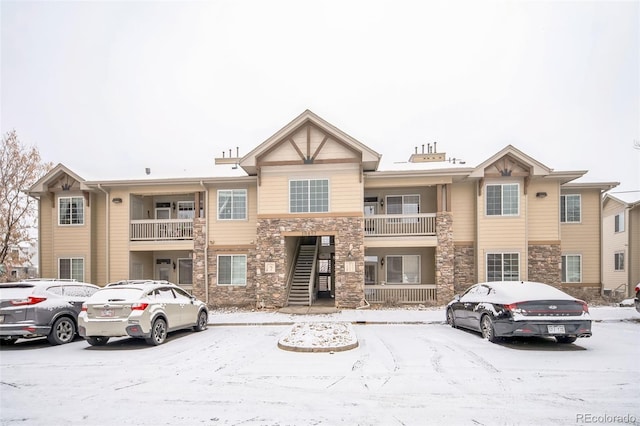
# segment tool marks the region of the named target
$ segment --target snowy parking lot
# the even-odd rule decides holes
[[[427,320],[401,320],[393,314],[378,313],[379,323],[340,315],[322,316],[323,321],[349,320],[359,342],[356,348],[340,352],[295,352],[278,349],[278,340],[299,320],[268,315],[258,318],[249,314],[212,315],[212,324],[204,333],[180,332],[171,334],[164,346],[152,347],[139,340],[125,338],[112,340],[105,347],[92,347],[82,340],[53,348],[44,340],[19,341],[15,346],[0,348],[0,416],[2,425],[334,425],[446,425],[640,424],[640,409],[638,404],[640,368],[640,314],[623,307],[625,314],[593,322],[593,337],[563,346],[550,339],[517,340],[493,345],[476,334],[443,325],[441,312],[423,314]]]

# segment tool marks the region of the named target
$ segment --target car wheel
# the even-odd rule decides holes
[[[194,331],[199,332],[205,330],[207,326],[208,318],[207,313],[203,310],[198,313],[197,323],[194,327]]]
[[[72,319],[68,317],[61,317],[55,321],[53,325],[50,333],[47,337],[48,341],[53,345],[57,345],[64,344],[71,342],[75,338],[76,332],[76,328],[74,323]]]
[[[577,337],[565,336],[555,336],[556,341],[559,343],[563,344],[567,344],[574,343],[577,339]]]
[[[157,346],[162,344],[166,340],[167,332],[167,325],[165,319],[159,318],[154,321],[151,331],[151,337],[146,339],[147,343]]]
[[[456,328],[455,319],[454,320],[453,310],[451,309],[447,309],[446,317],[447,325],[448,323],[451,327]]]
[[[97,336],[93,336],[95,337],[88,337],[87,340],[90,345],[95,346],[102,346],[106,345],[109,340],[109,337]]]
[[[17,338],[9,337],[11,338],[6,338],[0,339],[0,344],[3,345],[13,345],[17,340]]]
[[[493,343],[494,343],[498,340],[495,335],[495,331],[493,321],[489,315],[483,315],[481,321],[481,330],[483,338]]]

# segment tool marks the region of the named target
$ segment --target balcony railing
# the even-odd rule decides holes
[[[130,237],[131,241],[161,241],[184,240],[193,240],[193,219],[166,219],[164,220],[131,220]]]
[[[417,285],[395,284],[389,284],[385,285],[365,285],[365,298],[370,303],[389,303],[393,304],[414,303],[424,303],[436,301],[437,295],[436,285],[428,284]]]
[[[403,214],[381,215],[368,215],[364,217],[365,236],[429,236],[436,235],[436,215],[433,213],[423,213],[424,214],[401,215]]]

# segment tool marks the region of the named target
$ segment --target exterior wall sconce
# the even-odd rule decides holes
[[[384,206],[384,200],[383,197],[380,201],[380,205],[382,209]]]
[[[536,195],[537,198],[545,198],[547,196],[547,192],[537,192]]]
[[[380,263],[382,268],[383,266],[384,268],[384,257],[382,257]]]
[[[116,204],[119,204],[123,202],[122,198],[118,197],[116,197],[112,199],[112,202]]]
[[[174,201],[172,204],[173,211],[177,210],[176,209],[176,204]]]

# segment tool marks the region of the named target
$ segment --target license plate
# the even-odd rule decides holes
[[[548,325],[548,333],[553,334],[564,334],[565,332],[565,326],[563,325]]]
[[[110,309],[103,309],[102,312],[102,316],[105,317],[113,317],[114,313],[114,311]]]

